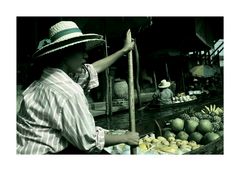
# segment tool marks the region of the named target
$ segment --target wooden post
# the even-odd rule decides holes
[[[128,98],[129,103],[129,107],[130,123],[130,127],[132,132],[136,132],[135,117],[135,110],[134,87],[133,70],[133,61],[132,52],[131,50],[128,54],[128,67],[129,77],[128,81],[129,91],[129,100]],[[131,31],[129,35],[128,33],[127,36],[126,41],[131,42],[132,38],[131,35]],[[131,147],[131,154],[136,154],[136,151],[137,153],[136,147]]]
[[[154,70],[153,72],[153,77],[154,81],[155,91],[159,90],[158,89],[157,81],[156,76],[156,74]]]
[[[165,66],[166,74],[168,81],[172,81],[171,80],[169,73],[168,66],[167,62],[165,62]]]
[[[109,75],[110,72],[108,67],[105,71],[106,83],[106,114],[107,116],[111,116],[112,114],[112,89],[111,81],[112,81],[110,76]],[[108,51],[107,38],[105,34],[105,55],[107,58],[108,54]]]
[[[108,88],[109,94],[109,98],[108,101],[109,99],[108,105],[109,109],[108,109],[110,117],[111,115],[112,117],[112,113],[113,101],[112,103],[113,97],[113,81],[114,77],[113,76],[113,72],[112,74],[113,70],[112,72],[110,67],[109,70],[110,70],[109,73],[109,90]]]

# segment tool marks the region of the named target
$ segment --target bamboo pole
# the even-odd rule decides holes
[[[114,77],[113,79],[113,74],[111,70],[111,68],[109,68],[110,72],[109,70],[109,90],[108,88],[109,94],[109,100],[108,98],[109,102],[108,101],[109,105],[108,103],[109,110],[107,111],[109,111],[109,115],[112,116],[112,111],[113,101],[112,103],[113,97],[113,81]]]
[[[154,70],[153,72],[153,77],[154,81],[155,91],[159,90],[158,89],[157,81],[156,76],[156,74]]]
[[[171,81],[171,79],[169,74],[168,65],[166,61],[165,63],[165,68],[168,81]]]
[[[109,69],[108,67],[105,71],[106,85],[106,92],[105,96],[106,104],[106,115],[109,116],[110,114],[110,109],[109,111],[110,107],[109,104],[110,100],[109,97],[110,99],[109,94],[109,81],[110,83],[109,78]],[[106,58],[108,56],[107,41],[106,34],[105,36],[105,54]]]
[[[140,107],[141,109],[142,105],[141,99],[140,95],[141,97],[141,92],[139,82],[140,65],[139,58],[139,54],[137,46],[136,39],[135,40],[135,44],[134,48],[136,60],[136,87],[137,91],[138,107]]]
[[[129,78],[128,82],[129,90],[129,107],[130,123],[130,127],[132,132],[136,132],[135,117],[135,110],[134,93],[134,87],[133,70],[133,61],[132,52],[131,50],[128,54],[128,66]],[[126,41],[130,43],[132,39],[131,34],[131,32],[129,29],[130,33],[130,34],[127,34]],[[136,154],[136,147],[131,147],[131,154]]]

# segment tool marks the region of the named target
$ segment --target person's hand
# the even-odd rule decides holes
[[[124,134],[126,139],[126,144],[131,145],[138,145],[139,141],[139,133],[135,132],[126,132],[126,134]]]
[[[127,53],[132,50],[133,50],[134,46],[134,39],[131,38],[131,33],[130,29],[129,29],[126,34],[126,37],[124,45],[123,50]]]

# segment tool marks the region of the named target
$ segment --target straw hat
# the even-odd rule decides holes
[[[79,28],[74,22],[70,21],[61,21],[54,25],[49,29],[49,37],[48,39],[44,39],[40,41],[36,52],[33,54],[33,58],[38,58],[43,56],[54,52],[64,48],[83,43],[85,43],[86,47],[86,50],[89,50],[97,46],[102,44],[104,42],[103,37],[102,35],[94,34],[83,34]]]
[[[171,83],[167,81],[164,79],[163,79],[158,86],[160,88],[166,88],[170,86],[171,84]]]

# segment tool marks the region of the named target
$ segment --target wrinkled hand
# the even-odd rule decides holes
[[[126,34],[126,37],[124,45],[123,50],[127,53],[132,50],[133,50],[134,46],[134,39],[131,38],[131,33],[130,29],[129,29]]]
[[[125,135],[126,140],[126,144],[131,145],[138,145],[139,141],[139,133],[135,132],[127,132]]]

